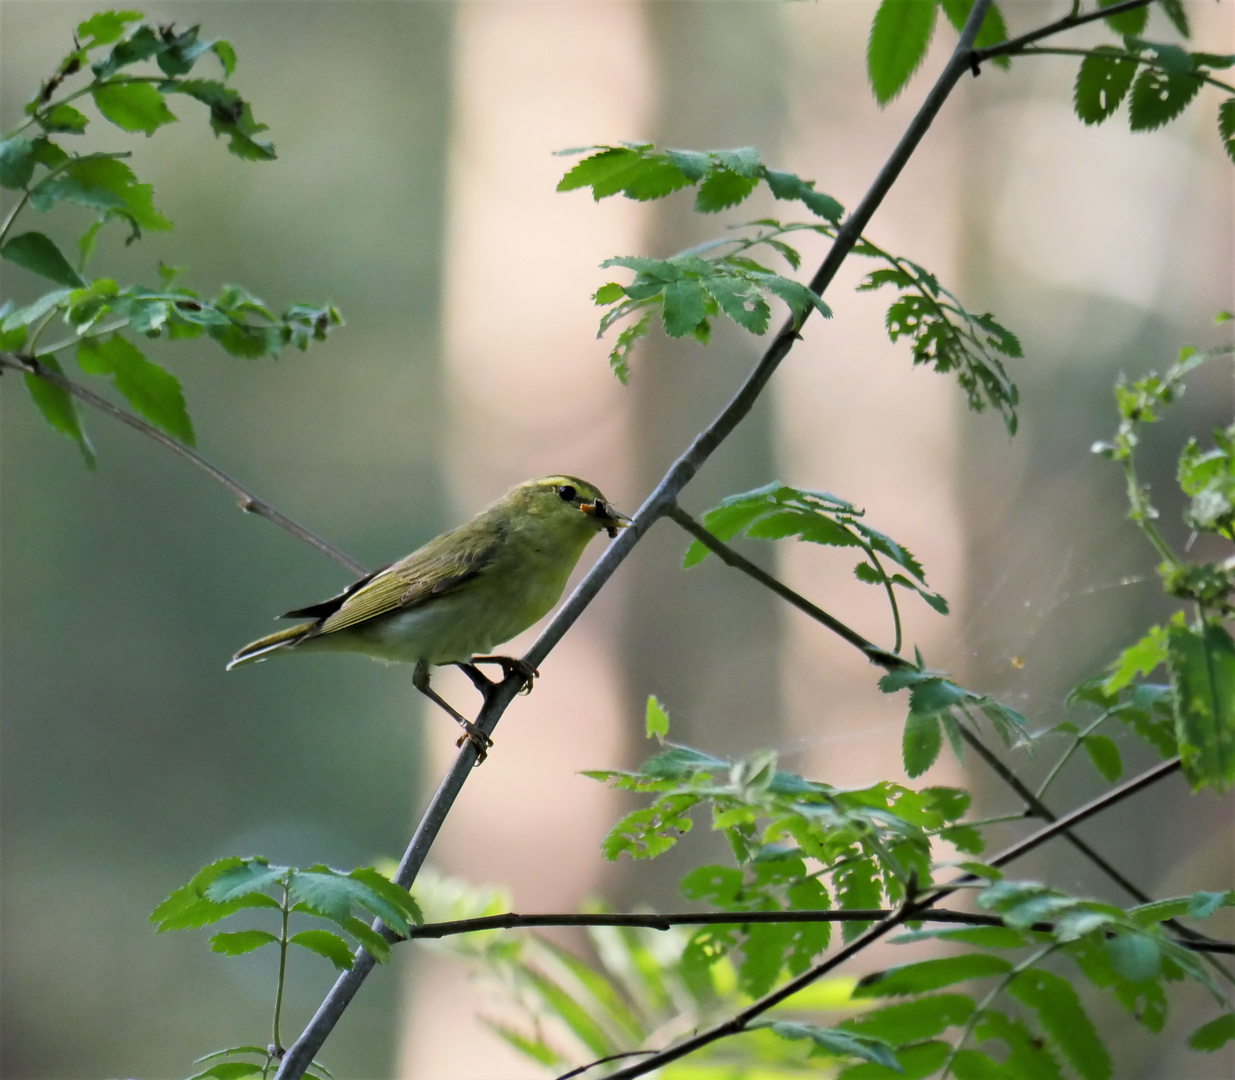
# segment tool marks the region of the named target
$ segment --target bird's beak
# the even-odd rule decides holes
[[[594,518],[597,525],[605,528],[611,538],[616,538],[618,529],[630,527],[632,520],[609,505],[602,500],[598,499],[594,502],[584,502],[579,504],[579,509],[584,513]]]

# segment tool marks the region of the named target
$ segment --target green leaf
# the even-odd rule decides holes
[[[949,1055],[951,1048],[946,1042],[932,1040],[904,1047],[894,1052],[900,1069],[890,1069],[883,1065],[867,1062],[849,1067],[838,1074],[838,1080],[921,1080],[936,1073]]]
[[[909,711],[903,733],[902,754],[905,771],[913,779],[926,772],[934,763],[938,756],[942,743],[938,713],[925,714]]]
[[[698,188],[695,204],[695,210],[702,213],[713,213],[741,203],[753,190],[758,181],[758,176],[744,176],[725,168],[714,168]]]
[[[230,865],[220,867],[217,873],[213,874],[201,890],[201,895],[208,900],[222,904],[257,894],[264,894],[266,889],[281,883],[289,868],[285,866],[270,866],[263,858],[236,860]]]
[[[28,232],[12,238],[0,250],[0,257],[4,259],[62,285],[80,289],[85,283],[56,245],[42,233]]]
[[[1016,975],[1008,984],[1008,993],[1035,1012],[1044,1031],[1083,1080],[1111,1080],[1112,1064],[1108,1053],[1081,1004],[1071,984],[1061,977],[1037,968],[1031,968]]]
[[[1084,738],[1082,745],[1095,768],[1109,783],[1118,780],[1122,774],[1122,760],[1115,742],[1105,735],[1092,734]]]
[[[271,143],[257,140],[256,135],[268,130],[268,126],[257,122],[252,115],[251,106],[233,89],[213,80],[179,80],[167,86],[169,92],[184,93],[206,105],[210,110],[210,125],[216,136],[227,136],[229,140],[228,151],[243,160],[262,161],[275,160],[277,156]],[[216,42],[216,50],[227,43]]]
[[[261,1064],[245,1062],[232,1061],[230,1062],[220,1062],[188,1079],[191,1080],[242,1080],[246,1077],[253,1076],[261,1076],[264,1070]]]
[[[1132,131],[1148,131],[1157,129],[1177,117],[1202,87],[1201,80],[1194,75],[1186,74],[1173,74],[1150,68],[1144,68],[1137,77],[1133,85],[1130,100],[1130,123]],[[1143,13],[1148,9],[1137,9]]]
[[[89,374],[105,374],[113,376],[115,387],[136,411],[152,424],[173,437],[191,446],[195,438],[178,380],[163,369],[147,360],[137,347],[117,334],[108,340],[86,338],[78,345],[77,360],[82,370]]]
[[[749,1026],[753,1028],[767,1028],[782,1038],[790,1040],[808,1039],[831,1054],[848,1057],[856,1057],[899,1072],[901,1068],[890,1046],[885,1040],[836,1028],[822,1028],[808,1024],[786,1021],[759,1021]]]
[[[228,1048],[206,1054],[194,1060],[192,1064],[200,1064],[216,1058],[232,1056],[243,1054],[253,1054],[265,1057],[268,1051],[264,1048],[252,1045],[247,1045]]]
[[[996,4],[992,2],[974,41],[974,48],[981,49],[1000,43],[1007,39],[1006,27],[1002,14]],[[941,5],[948,19],[958,32],[962,30],[967,20],[973,5],[973,0],[941,0]],[[1006,56],[994,57],[991,62],[1000,67],[1006,69],[1010,67],[1010,58]]]
[[[1196,1029],[1189,1039],[1189,1045],[1192,1049],[1202,1051],[1213,1051],[1219,1049],[1228,1041],[1235,1038],[1235,1013],[1228,1012]]]
[[[662,738],[669,733],[669,717],[667,713],[654,695],[649,695],[646,706],[646,736],[650,738],[655,737]]]
[[[925,996],[908,1002],[894,1004],[863,1013],[842,1023],[843,1028],[898,1044],[922,1041],[940,1034],[949,1027],[964,1024],[974,1012],[974,1000],[964,995],[945,994]]]
[[[1123,50],[1110,46],[1098,46],[1092,54],[1084,58],[1079,68],[1074,90],[1074,107],[1078,118],[1087,124],[1099,124],[1115,112],[1126,95],[1137,70],[1137,62]]]
[[[1133,932],[1118,934],[1105,941],[1111,968],[1121,977],[1133,983],[1142,983],[1159,977],[1162,968],[1161,953],[1154,938],[1147,935]]]
[[[158,127],[177,120],[167,107],[163,95],[151,84],[143,82],[106,82],[92,89],[92,97],[101,114],[112,123],[128,132],[143,132],[149,137]]]
[[[560,1066],[566,1064],[565,1059],[555,1050],[539,1037],[529,1037],[511,1028],[485,1017],[479,1017],[481,1023],[517,1051],[546,1066]]]
[[[766,332],[771,310],[762,298],[758,285],[744,278],[714,275],[701,278],[700,284],[717,302],[722,312],[739,325],[758,336]]]
[[[1223,792],[1235,784],[1235,642],[1220,624],[1207,623],[1202,632],[1174,623],[1168,629],[1169,666],[1174,693],[1179,748],[1185,771],[1194,790],[1208,786]]]
[[[404,916],[408,923],[419,925],[423,923],[424,919],[419,907],[409,892],[400,885],[392,881],[372,867],[361,867],[350,871],[348,877],[363,884],[380,898],[393,906]]]
[[[666,334],[673,338],[681,337],[693,330],[704,318],[706,313],[706,303],[704,291],[696,282],[683,280],[670,282],[665,285],[662,306],[662,318]]]
[[[1222,102],[1219,107],[1218,115],[1219,131],[1223,146],[1228,156],[1235,162],[1235,97],[1231,97]]]
[[[1182,0],[1158,0],[1159,6],[1181,36],[1187,39],[1190,35],[1189,21]]]
[[[278,909],[279,905],[270,897],[261,893],[248,893],[240,889],[233,892],[223,891],[223,895],[232,896],[225,902],[219,902],[206,894],[218,880],[235,880],[238,875],[252,876],[253,868],[265,869],[265,860],[256,859],[246,860],[235,857],[226,857],[204,867],[184,886],[172,892],[151,914],[150,921],[155,924],[159,933],[170,930],[199,928],[216,922],[247,907],[261,907]]]
[[[0,142],[0,186],[10,189],[23,189],[32,178],[34,166],[33,145],[26,137],[14,136]]]
[[[354,962],[353,951],[342,938],[333,933],[323,930],[304,930],[293,935],[288,939],[290,944],[298,945],[327,959],[340,971],[350,970]]]
[[[124,35],[126,24],[142,20],[142,13],[135,11],[107,11],[95,14],[78,25],[76,36],[86,50],[116,41]]]
[[[239,955],[253,951],[265,945],[278,943],[279,938],[272,934],[258,930],[245,930],[237,932],[214,934],[209,941],[209,946],[212,951],[226,955]]]
[[[1186,914],[1191,918],[1204,919],[1208,918],[1221,907],[1225,905],[1231,893],[1204,891],[1198,891],[1189,898]]]
[[[1148,21],[1148,5],[1105,17],[1105,20],[1112,30],[1121,36],[1138,35],[1144,31]],[[1109,7],[1123,0],[1098,0],[1099,9]]]
[[[289,885],[289,895],[321,916],[342,925],[352,919],[352,905],[358,905],[379,918],[391,929],[404,936],[409,932],[408,921],[402,910],[364,882],[352,877],[344,875],[318,863],[307,870],[297,870],[292,873]]]
[[[933,33],[936,8],[935,0],[881,0],[872,25],[867,52],[868,75],[877,101],[882,107],[894,99],[923,61]]]
[[[44,132],[52,133],[61,133],[82,134],[87,126],[88,122],[87,116],[66,103],[58,103],[46,112],[37,115],[36,120]]]
[[[151,185],[137,183],[136,176],[127,164],[113,158],[94,156],[78,159],[64,169],[60,175],[40,183],[31,192],[31,202],[37,209],[46,210],[58,199],[109,212],[108,216],[121,216],[132,224],[135,236],[140,236],[141,230],[164,231],[172,229],[172,224],[153,207]]]
[[[80,422],[80,415],[75,401],[67,390],[35,375],[26,374],[23,378],[28,391],[43,416],[53,428],[76,442],[88,468],[94,469],[96,462],[95,451]],[[64,371],[54,356],[46,355],[39,359],[40,365],[62,376]]]
[[[976,1043],[999,1040],[1009,1048],[1003,1064],[997,1064],[985,1055],[971,1050],[962,1050],[954,1057],[953,1072],[958,1080],[1063,1080],[1059,1066],[1036,1033],[1031,1032],[1022,1021],[1010,1019],[1001,1013],[989,1009],[984,1011],[974,1025],[973,1038]]]
[[[1168,655],[1167,633],[1163,628],[1154,626],[1140,640],[1122,651],[1119,657],[1111,666],[1111,673],[1102,685],[1102,690],[1111,696],[1130,684],[1138,675],[1148,676],[1159,666],[1167,661]]]
[[[928,960],[893,968],[867,975],[859,981],[853,992],[854,998],[861,998],[910,995],[940,988],[955,983],[1005,974],[1012,970],[1012,965],[1007,960],[982,953],[969,953],[951,957]]]

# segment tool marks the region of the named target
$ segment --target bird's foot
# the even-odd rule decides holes
[[[469,665],[481,678],[485,678],[474,665],[487,663],[499,665],[502,669],[504,678],[514,674],[521,676],[523,685],[519,692],[526,695],[532,691],[534,679],[539,676],[539,671],[523,660],[518,658],[496,655],[488,656],[473,656],[468,666],[460,665],[466,673]]]
[[[456,746],[461,748],[465,742],[470,742],[475,748],[477,752],[476,766],[480,765],[486,759],[488,750],[494,745],[493,740],[487,734],[474,724],[469,721],[464,721],[465,732],[457,741]]]

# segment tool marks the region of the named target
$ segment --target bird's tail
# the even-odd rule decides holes
[[[301,640],[317,625],[317,621],[309,621],[277,632],[246,645],[238,651],[227,666],[227,670],[246,664],[260,661],[273,651],[297,644]]]

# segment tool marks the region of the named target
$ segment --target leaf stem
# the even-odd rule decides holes
[[[872,547],[863,547],[867,555],[880,574],[891,608],[894,625],[894,642],[892,652],[898,654],[902,651],[902,628],[898,605],[894,592],[893,585]]]
[[[284,1050],[280,1035],[280,1024],[285,978],[286,961],[288,944],[289,894],[288,882],[284,881],[281,908],[281,926],[279,943],[280,953],[272,1031],[272,1043],[274,1056],[282,1057]]]
[[[972,1033],[983,1012],[1005,991],[1015,977],[1044,958],[1059,947],[1058,943],[1053,943],[1038,950],[1011,970],[1007,972],[977,1006],[969,1018],[957,1042],[950,1050],[943,1064],[939,1080],[946,1080],[950,1073],[955,1059]]]
[[[1065,752],[1048,773],[1036,792],[1036,798],[1041,799],[1050,785],[1083,742],[1085,738],[1114,714],[1115,710],[1106,710],[1083,730],[1076,734],[1072,742]]]
[[[1087,49],[1056,47],[1034,47],[1025,49],[1019,54],[1024,56],[1041,55],[1077,56],[1084,57],[1099,55],[1109,59],[1120,58],[1110,53],[1098,53],[1094,50]],[[1169,74],[1173,73],[1154,57],[1126,52],[1122,58],[1130,60],[1139,65]],[[1187,76],[1221,89],[1229,94],[1235,94],[1235,87],[1211,76],[1195,72],[1188,72]]]
[[[972,50],[971,56],[974,63],[979,64],[994,57],[1024,52],[1026,46],[1036,41],[1096,20],[1103,19],[1147,6],[1152,0],[1129,0],[1082,14],[1079,11],[1079,0],[1075,0],[1070,14],[1052,23],[1012,39],[983,48]]]

